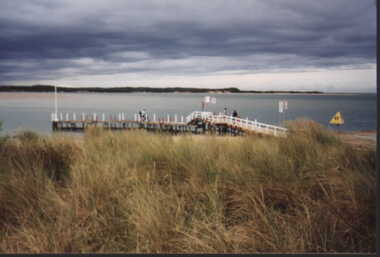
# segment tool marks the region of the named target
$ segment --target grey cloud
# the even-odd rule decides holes
[[[71,0],[61,1],[34,0],[30,1],[6,1],[1,1],[0,22],[0,77],[0,82],[24,79],[57,78],[75,74],[102,74],[159,72],[181,74],[207,73],[239,70],[266,71],[279,68],[288,69],[294,68],[298,69],[314,67],[327,68],[351,65],[359,67],[375,63],[376,18],[374,2],[369,0],[301,1],[292,0],[244,1],[235,2],[229,1],[78,1]],[[84,58],[90,58],[91,62],[77,62]]]

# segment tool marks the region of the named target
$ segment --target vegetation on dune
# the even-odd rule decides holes
[[[31,132],[25,132],[2,141],[0,145],[0,251],[9,253],[74,252],[204,253],[305,252],[375,252],[375,214],[376,182],[374,150],[357,150],[343,143],[333,134],[318,124],[308,121],[298,121],[288,124],[290,135],[285,138],[257,137],[170,136],[153,134],[141,131],[129,132],[110,132],[90,128],[81,139],[57,135],[43,137]]]

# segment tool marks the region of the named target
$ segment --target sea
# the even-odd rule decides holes
[[[216,103],[209,103],[204,106],[205,110],[216,113],[223,112],[225,107],[231,114],[235,109],[241,118],[246,118],[273,125],[283,126],[285,121],[299,119],[311,119],[329,128],[344,131],[361,131],[376,130],[377,119],[376,110],[376,104],[377,98],[376,94],[243,94],[225,93],[221,94],[215,93],[206,94],[202,93],[84,93],[57,93],[58,113],[63,113],[63,118],[68,112],[71,118],[74,112],[78,120],[84,112],[87,116],[96,112],[99,118],[104,113],[107,117],[121,112],[125,113],[127,119],[133,119],[135,114],[144,108],[151,117],[155,113],[157,117],[166,118],[169,114],[172,118],[176,114],[179,120],[181,116],[185,117],[193,111],[202,111],[202,102],[205,96],[215,97]],[[48,134],[52,133],[51,122],[51,114],[54,110],[54,93],[13,93],[1,92],[0,97],[0,120],[2,124],[0,134],[11,134],[26,130],[31,130],[39,133]],[[328,124],[336,112],[340,112],[344,120],[344,124],[339,126]],[[279,101],[287,101],[287,109],[279,112]]]

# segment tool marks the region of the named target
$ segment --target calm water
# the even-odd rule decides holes
[[[376,94],[328,95],[303,95],[243,94],[170,94],[135,93],[129,94],[121,93],[115,94],[109,93],[105,94],[95,93],[59,93],[58,100],[59,112],[76,112],[78,119],[82,112],[88,113],[97,112],[100,116],[102,112],[108,114],[112,113],[123,112],[130,118],[142,108],[146,108],[149,113],[164,113],[182,115],[186,116],[192,111],[201,109],[201,101],[205,95],[215,96],[217,100],[216,104],[209,104],[206,109],[215,112],[222,112],[225,105],[231,113],[235,108],[242,118],[256,119],[261,122],[277,125],[283,120],[292,120],[298,118],[309,118],[328,126],[328,122],[338,110],[342,113],[345,123],[340,129],[348,131],[359,130],[376,130]],[[13,132],[18,130],[29,129],[45,133],[51,133],[51,126],[50,122],[51,114],[54,110],[54,94],[50,93],[0,93],[0,119],[3,123],[3,133]],[[280,115],[278,111],[278,100],[288,100],[288,110]]]

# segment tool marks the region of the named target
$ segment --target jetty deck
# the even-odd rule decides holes
[[[195,111],[186,116],[179,117],[176,115],[164,115],[165,118],[157,118],[156,113],[150,118],[145,119],[134,113],[133,119],[127,119],[125,113],[118,113],[114,115],[110,115],[106,118],[105,114],[99,115],[95,113],[90,115],[84,113],[80,116],[75,113],[59,113],[52,113],[51,116],[52,127],[53,131],[83,131],[90,127],[99,127],[104,129],[117,130],[124,130],[143,129],[154,132],[167,132],[176,134],[181,133],[231,135],[262,134],[277,136],[285,136],[288,129],[281,127],[259,122],[256,120],[243,119],[222,114],[214,114],[211,112]]]

